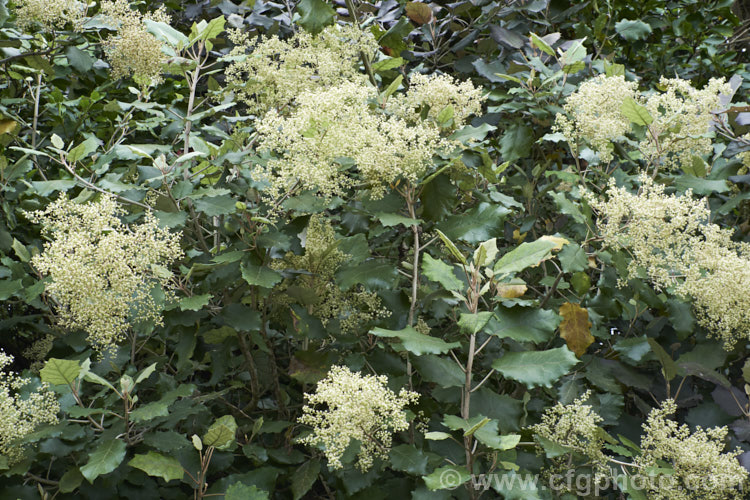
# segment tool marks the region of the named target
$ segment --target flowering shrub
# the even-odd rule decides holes
[[[408,498],[730,498],[743,496],[750,445],[750,377],[748,321],[750,194],[746,53],[735,51],[743,31],[728,2],[572,2],[524,1],[392,2],[305,0],[290,2],[83,2],[19,0],[0,5],[0,329],[0,415],[0,498],[293,498],[379,498],[385,492]],[[575,480],[546,491],[536,477]],[[577,479],[593,480],[595,491],[581,491]]]

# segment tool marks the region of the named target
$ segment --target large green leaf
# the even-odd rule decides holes
[[[439,282],[446,290],[454,291],[458,291],[465,287],[464,282],[457,278],[453,270],[453,266],[445,263],[443,261],[432,258],[431,255],[424,253],[422,263],[422,273],[428,278],[433,281]]]
[[[490,320],[493,318],[494,314],[492,311],[483,311],[476,313],[461,313],[458,323],[458,325],[462,332],[466,334],[475,334],[483,330]]]
[[[180,463],[176,458],[167,456],[151,451],[144,454],[137,454],[127,463],[132,467],[139,469],[143,471],[150,476],[155,477],[161,477],[164,481],[168,482],[175,479],[180,480],[184,477],[184,470]]]
[[[45,365],[40,371],[41,381],[54,385],[71,385],[81,372],[81,367],[79,361],[51,358],[46,361]]]
[[[623,115],[636,125],[645,126],[649,125],[653,122],[653,118],[645,106],[639,104],[631,97],[626,97],[623,101],[620,109]]]
[[[508,352],[493,362],[492,367],[504,376],[518,381],[524,384],[529,388],[540,386],[551,387],[554,382],[567,373],[579,362],[574,353],[569,350],[566,345],[562,347],[541,351]]]
[[[237,429],[237,424],[234,418],[230,415],[225,415],[225,416],[218,418],[209,428],[205,435],[203,436],[202,441],[205,446],[213,446],[218,449],[226,449],[234,442]]]
[[[394,470],[400,471],[412,475],[423,475],[427,473],[427,468],[429,457],[425,452],[413,445],[403,444],[392,448],[389,455],[391,465]]]
[[[468,472],[465,467],[449,465],[437,469],[427,476],[423,476],[427,488],[432,491],[445,489],[450,490],[454,490],[463,484],[470,480],[471,476]]]
[[[500,275],[505,275],[518,272],[538,265],[545,260],[549,259],[552,255],[553,250],[557,250],[561,249],[563,245],[569,242],[563,238],[548,236],[543,236],[533,242],[524,242],[516,248],[502,256],[496,263],[494,269],[495,274]]]
[[[319,459],[305,461],[300,467],[296,469],[292,477],[292,482],[291,487],[294,500],[298,500],[304,496],[312,487],[316,481],[321,468],[321,463]]]
[[[370,260],[351,267],[344,267],[337,272],[335,276],[339,285],[342,290],[347,290],[361,283],[366,288],[371,290],[382,289],[391,289],[398,275],[398,271],[392,263],[378,260]]]
[[[633,20],[623,19],[615,23],[615,31],[624,39],[629,42],[632,42],[644,39],[653,31],[650,25],[640,20]]]
[[[220,195],[222,196],[202,197],[194,200],[195,208],[208,216],[218,216],[232,213],[236,211],[236,201],[230,195]]]
[[[533,132],[531,128],[525,125],[518,124],[514,124],[506,128],[505,132],[500,141],[500,150],[504,161],[513,162],[519,159],[528,157],[531,152],[531,148],[535,140]]]
[[[258,488],[254,485],[247,485],[240,482],[236,482],[228,487],[224,496],[224,500],[268,500],[269,496],[267,492]]]
[[[118,439],[111,439],[103,442],[90,454],[87,464],[80,468],[81,473],[89,482],[93,484],[94,480],[101,475],[107,474],[115,470],[122,462],[126,454],[126,446],[125,442]]]
[[[465,381],[465,376],[461,368],[452,359],[433,355],[425,355],[414,358],[412,362],[415,367],[424,380],[437,384],[441,387],[446,388],[463,386]]]
[[[448,343],[439,338],[423,334],[419,332],[412,327],[408,327],[397,331],[387,330],[380,328],[375,328],[369,333],[378,337],[397,338],[401,341],[405,349],[412,353],[417,355],[430,354],[440,354],[445,353],[454,348],[461,347],[458,342]]]
[[[438,228],[449,238],[454,241],[461,240],[471,244],[480,243],[495,237],[503,236],[504,221],[510,210],[498,204],[480,203],[479,205],[461,214],[449,217],[443,222],[438,224]]]
[[[323,0],[301,0],[297,6],[301,16],[297,23],[307,31],[316,34],[320,32],[326,26],[332,23],[335,17],[335,11],[328,3]]]
[[[271,288],[281,281],[282,277],[278,272],[270,268],[248,263],[241,266],[242,277],[248,284],[260,286],[266,288]]]

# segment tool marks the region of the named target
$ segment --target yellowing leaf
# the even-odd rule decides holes
[[[509,299],[522,297],[527,290],[527,286],[522,282],[520,283],[502,283],[497,285],[497,295],[500,297]]]
[[[541,240],[548,241],[554,244],[553,250],[560,250],[566,244],[571,243],[565,238],[546,235],[539,238]]]
[[[17,124],[15,120],[9,119],[2,119],[4,120],[0,120],[0,135],[12,132],[15,128]]]
[[[579,358],[585,353],[587,348],[594,342],[594,338],[590,332],[591,325],[587,309],[575,304],[567,302],[560,307],[559,312],[563,319],[559,327],[560,335],[566,342],[570,350]]]
[[[433,13],[431,7],[424,3],[410,2],[406,4],[405,10],[407,17],[417,24],[426,24],[432,21],[433,17]]]

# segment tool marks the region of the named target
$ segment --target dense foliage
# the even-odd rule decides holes
[[[739,36],[744,30],[729,1],[475,0],[444,4],[401,1],[155,2],[49,0],[0,0],[0,301],[0,498],[388,498],[744,498],[750,485],[750,180],[750,76]]]

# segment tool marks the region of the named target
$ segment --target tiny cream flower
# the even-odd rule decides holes
[[[99,350],[112,347],[124,337],[132,321],[151,321],[161,325],[161,316],[151,292],[153,287],[166,287],[169,283],[169,271],[163,268],[183,255],[179,243],[179,236],[159,227],[154,216],[147,212],[144,223],[127,225],[119,218],[125,211],[110,197],[102,197],[98,202],[78,204],[62,196],[43,210],[26,214],[30,221],[43,224],[43,235],[49,238],[42,253],[33,257],[30,263],[42,273],[51,277],[46,289],[57,305],[57,312],[60,324],[65,327],[85,329],[92,345]],[[167,297],[171,297],[171,291],[165,290]]]
[[[312,446],[322,445],[330,466],[333,470],[342,468],[341,458],[352,439],[359,441],[361,445],[357,465],[360,470],[365,471],[371,467],[375,458],[387,458],[391,447],[393,433],[406,430],[409,426],[403,408],[419,399],[417,393],[401,389],[398,395],[387,388],[387,376],[361,375],[357,372],[351,372],[346,366],[332,366],[327,377],[319,382],[315,393],[305,395],[307,403],[303,408],[303,414],[298,421],[313,428],[313,433],[299,441]]]
[[[58,423],[59,404],[54,393],[48,389],[47,384],[43,384],[23,398],[20,394],[20,390],[31,383],[29,379],[23,378],[13,372],[4,370],[13,362],[13,357],[0,350],[0,416],[0,456],[6,457],[9,463],[13,464],[23,459],[25,447],[17,442],[35,431],[37,427],[43,424],[54,424]]]

